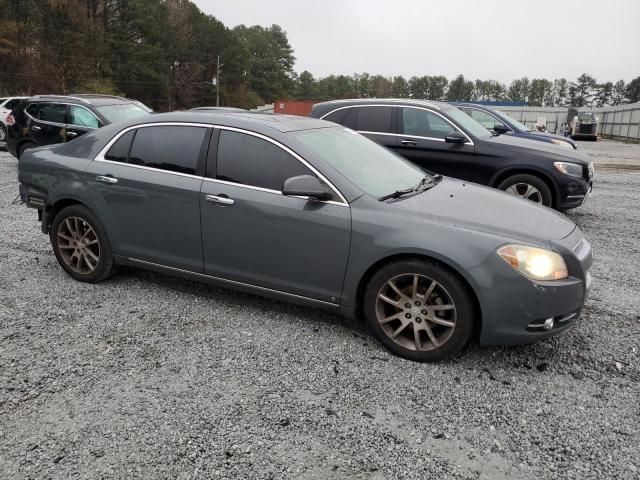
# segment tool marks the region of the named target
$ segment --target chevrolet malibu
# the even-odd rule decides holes
[[[38,210],[42,231],[48,234],[58,263],[75,280],[94,283],[109,278],[120,264],[138,267],[334,311],[350,316],[363,316],[376,338],[395,354],[417,361],[434,361],[455,354],[474,336],[483,344],[517,344],[533,342],[565,330],[578,318],[590,285],[591,247],[579,229],[563,215],[512,195],[426,172],[349,128],[317,119],[224,112],[186,112],[166,114],[106,126],[69,143],[29,149],[18,166],[22,202]]]

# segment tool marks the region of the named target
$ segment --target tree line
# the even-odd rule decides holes
[[[0,95],[94,93],[116,94],[138,99],[158,110],[180,109],[203,105],[214,105],[218,87],[222,105],[250,108],[285,97],[317,100],[358,97],[426,98],[436,100],[504,100],[519,101],[538,106],[598,106],[640,101],[640,76],[627,84],[623,81],[598,83],[591,75],[583,74],[575,81],[520,78],[508,85],[492,80],[468,80],[462,74],[450,80],[443,76],[389,77],[365,73],[350,75],[332,75],[317,79],[308,71],[297,74],[293,71],[295,56],[286,34],[278,24],[267,27],[241,25],[230,29],[213,16],[205,14],[189,0],[0,0]],[[222,65],[218,78],[218,57]]]
[[[216,104],[216,82],[220,86],[221,104],[246,107],[267,103],[291,90],[295,57],[285,32],[277,25],[267,27],[243,25],[230,29],[214,17],[203,13],[196,5],[186,0],[0,0],[0,95],[94,93],[117,94],[138,99],[159,110],[169,110]],[[222,64],[220,79],[216,78],[218,56]]]
[[[585,106],[598,107],[636,102],[640,101],[640,76],[627,83],[623,81],[598,83],[594,77],[585,73],[572,82],[563,78],[552,80],[523,78],[512,81],[509,85],[493,80],[468,80],[462,74],[449,81],[445,76],[414,76],[408,79],[401,76],[388,77],[366,73],[350,75],[332,75],[316,80],[310,72],[305,71],[294,78],[295,83],[294,98],[320,100],[338,98],[385,98],[413,98],[456,101],[502,101],[525,102],[530,106],[557,107],[581,107]]]

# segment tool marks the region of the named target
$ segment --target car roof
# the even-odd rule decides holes
[[[455,107],[473,107],[482,110],[493,111],[497,110],[494,107],[489,105],[479,104],[471,102],[450,102],[451,105]]]
[[[419,99],[397,98],[369,98],[367,99],[350,99],[334,100],[315,104],[314,107],[323,106],[323,107],[334,106],[334,105],[338,108],[342,106],[376,104],[377,105],[398,105],[419,106],[430,107],[439,110],[446,110],[456,108],[444,102]]]
[[[132,103],[132,101],[123,97],[109,95],[93,94],[72,94],[68,95],[37,95],[29,98],[31,101],[60,102],[66,102],[97,106],[108,105],[127,104]]]
[[[130,121],[126,126],[132,126],[144,124],[168,122],[193,123],[203,123],[240,128],[269,128],[284,133],[294,131],[324,128],[334,128],[338,126],[334,123],[312,118],[293,115],[262,113],[238,112],[219,110],[201,111],[189,111],[160,113]]]

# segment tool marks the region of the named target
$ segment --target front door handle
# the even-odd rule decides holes
[[[112,176],[106,175],[97,175],[95,179],[100,182],[110,184],[116,184],[118,181],[118,179]]]
[[[225,196],[207,194],[206,196],[205,194],[205,199],[210,202],[219,204],[224,205],[232,205],[234,204],[234,200]]]
[[[66,134],[67,137],[71,138],[75,138],[78,134],[77,132],[69,131],[67,131]]]
[[[42,128],[36,125],[32,125],[31,128],[31,130],[36,131],[40,131]]]
[[[417,142],[416,141],[404,139],[405,140],[401,140],[401,144],[403,145],[412,146],[416,146],[417,144]]]

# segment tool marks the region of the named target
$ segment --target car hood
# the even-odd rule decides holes
[[[484,139],[483,142],[486,146],[494,150],[509,152],[520,152],[527,155],[547,158],[556,161],[568,161],[587,165],[591,161],[588,155],[572,149],[564,149],[552,144],[510,135],[500,135]]]
[[[444,177],[439,184],[417,195],[402,198],[389,205],[430,217],[436,221],[469,229],[507,237],[508,241],[521,240],[537,243],[547,243],[551,240],[560,240],[569,235],[577,227],[567,217],[551,209],[494,189],[471,183]]]

